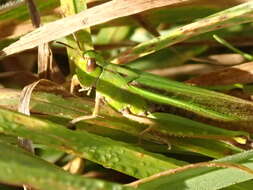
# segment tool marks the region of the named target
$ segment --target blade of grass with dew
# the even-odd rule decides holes
[[[151,153],[135,146],[110,139],[86,132],[87,131],[75,131],[67,129],[63,126],[46,120],[38,119],[2,109],[0,109],[0,131],[3,133],[16,136],[20,136],[48,146],[89,160],[115,170],[137,178],[143,178],[164,170],[181,166],[186,164],[186,162],[163,156],[163,155]]]
[[[101,180],[90,179],[82,177],[83,176],[72,175],[58,167],[38,158],[38,157],[31,154],[17,147],[0,142],[0,148],[1,152],[0,159],[0,182],[8,184],[17,185],[25,184],[37,189],[42,189],[53,190],[57,189],[72,190],[82,190],[86,189],[93,190],[100,190],[104,189],[113,190],[117,189],[120,190],[129,189],[133,189],[131,188],[125,187],[119,184],[106,182]]]
[[[140,183],[136,186],[143,188],[147,190],[156,189],[163,190],[168,189],[168,185],[171,189],[180,190],[195,190],[199,189],[204,190],[214,190],[223,188],[253,179],[253,175],[246,172],[235,169],[229,168],[223,169],[219,169],[211,167],[203,167],[199,168],[190,169],[170,175],[166,175],[154,178],[154,180],[147,178],[142,180],[144,181]],[[247,151],[220,159],[213,161],[216,163],[222,162],[223,163],[239,164],[248,168],[253,169],[253,165],[252,161],[253,151]],[[137,184],[139,182],[134,182]],[[132,185],[136,187],[133,183]]]

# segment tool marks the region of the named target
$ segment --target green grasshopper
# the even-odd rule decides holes
[[[253,119],[253,105],[251,102],[227,95],[220,93],[192,86],[179,82],[174,81],[148,73],[118,65],[112,64],[104,60],[102,56],[93,50],[83,52],[83,55],[79,57],[77,62],[76,77],[80,82],[82,87],[87,89],[96,88],[96,104],[92,116],[86,116],[74,119],[72,124],[84,119],[95,118],[98,114],[99,100],[103,97],[105,101],[112,107],[127,117],[136,116],[145,116],[150,114],[148,111],[149,106],[149,102],[177,107],[188,111],[209,119],[226,122],[240,122],[246,124],[247,131],[253,131],[248,125]]]
[[[112,64],[104,59],[100,54],[93,50],[85,51],[81,51],[81,46],[73,33],[73,36],[77,44],[78,49],[75,62],[76,66],[76,74],[73,78],[71,88],[72,93],[76,82],[81,85],[83,89],[88,91],[88,95],[93,87],[96,89],[96,96],[95,107],[92,115],[87,115],[73,119],[69,124],[74,124],[82,120],[92,119],[97,117],[99,113],[99,106],[102,99],[113,108],[124,116],[130,119],[143,124],[148,127],[141,134],[152,129],[157,129],[161,135],[170,136],[201,138],[205,138],[230,141],[229,142],[239,144],[249,145],[248,133],[241,131],[231,131],[214,127],[170,114],[164,113],[153,113],[154,110],[150,110],[153,105],[172,106],[176,107],[206,118],[219,121],[237,123],[248,122],[253,120],[252,114],[253,106],[251,102],[216,92],[192,86],[160,77],[159,76],[126,67],[125,66]],[[246,131],[252,130],[247,126]],[[73,49],[76,49],[66,44],[65,45]]]

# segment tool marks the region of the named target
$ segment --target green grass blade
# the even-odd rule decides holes
[[[15,21],[15,24],[18,20],[19,22],[27,20],[30,18],[28,10],[25,3],[23,3],[23,4],[17,7],[7,11],[0,11],[0,23],[2,22],[6,22]],[[37,0],[36,3],[38,5],[38,9],[41,11],[47,11],[52,9],[58,6],[59,4],[60,3],[56,0],[46,0],[48,1],[41,0]]]
[[[2,109],[0,109],[0,131],[7,134],[18,136],[33,140],[35,142],[46,145],[53,148],[79,156],[113,169],[134,177],[139,178],[146,177],[158,172],[184,165],[185,162],[170,158],[161,155],[148,152],[134,146],[107,138],[92,134],[85,131],[74,131],[67,129],[63,126],[46,120],[41,120],[23,115],[18,113],[12,112]],[[150,166],[148,167],[142,167],[144,166]]]
[[[133,27],[129,26],[120,26],[116,27],[109,27],[100,29],[100,30],[96,38],[95,43],[99,45],[118,43],[129,38],[133,32]]]
[[[191,37],[196,36],[200,34],[215,30],[248,22],[252,22],[252,18],[250,15],[253,10],[253,2],[247,2],[240,5],[230,8],[197,21],[187,25],[173,29],[167,34],[150,40],[142,43],[124,52],[117,58],[112,61],[114,63],[124,63],[132,61],[136,59],[155,52],[159,50],[190,38]]]
[[[199,139],[181,138],[170,138],[170,143],[174,146],[183,150],[188,151],[195,152],[200,154],[205,155],[212,158],[221,158],[225,156],[231,155],[233,154],[242,152],[243,150],[232,145],[226,143],[213,140],[205,139]]]
[[[222,190],[248,190],[253,188],[253,184],[252,180],[250,181],[243,182],[235,185],[230,186],[226,188],[222,188]]]
[[[154,120],[161,124],[156,127],[154,127],[154,130],[158,130],[160,126],[161,128],[160,131],[167,131],[167,134],[169,134],[173,136],[182,137],[187,137],[198,138],[196,137],[211,139],[215,139],[232,140],[233,138],[242,137],[246,138],[249,137],[249,134],[245,132],[241,131],[230,131],[225,129],[219,128],[209,125],[191,120],[176,115],[164,113],[153,113],[148,117],[156,119]],[[167,126],[165,127],[161,127],[162,126]]]
[[[157,71],[162,74],[161,69],[165,68],[178,66],[182,65],[193,58],[203,53],[208,49],[207,46],[196,46],[192,47],[180,47],[170,48],[164,49],[153,54],[151,54],[140,59],[138,59],[126,65],[129,67],[135,69],[144,70],[148,70]]]
[[[156,179],[152,181],[147,182],[138,186],[148,190],[158,189],[161,190],[167,190],[169,185],[170,189],[178,190],[195,190],[199,189],[204,190],[214,190],[224,188],[232,185],[237,183],[244,182],[248,180],[253,179],[253,175],[239,170],[230,168],[222,169],[202,167],[200,168],[190,169],[173,175],[161,177]],[[248,151],[242,153],[236,154],[232,156],[225,157],[221,159],[216,160],[215,162],[221,162],[236,163],[241,164],[249,168],[253,169],[252,156],[253,158],[253,151]]]
[[[213,35],[214,39],[218,42],[222,44],[234,52],[239,54],[243,56],[246,60],[251,61],[253,60],[253,56],[247,53],[245,53],[238,49],[233,46],[225,40],[221,38],[217,35]]]
[[[29,185],[36,189],[53,190],[57,189],[72,190],[83,190],[87,189],[92,190],[100,190],[105,189],[110,190],[115,190],[134,189],[132,188],[128,188],[118,184],[114,183],[105,182],[101,180],[89,179],[82,177],[83,176],[72,175],[59,168],[54,165],[42,160],[35,156],[21,149],[5,143],[0,142],[0,148],[1,152],[0,159],[0,182],[3,183],[22,186],[24,184]]]

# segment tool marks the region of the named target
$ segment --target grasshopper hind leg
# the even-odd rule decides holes
[[[141,144],[141,140],[145,134],[149,132],[155,128],[155,122],[149,118],[145,117],[147,116],[142,116],[136,115],[131,113],[129,109],[126,109],[121,112],[123,116],[129,119],[137,122],[143,124],[147,125],[147,128],[140,132],[139,133],[138,144]]]

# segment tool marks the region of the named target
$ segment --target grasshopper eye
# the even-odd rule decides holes
[[[97,65],[96,63],[96,59],[94,58],[90,58],[88,59],[87,60],[87,64],[86,68],[88,72],[91,72],[95,70]]]

